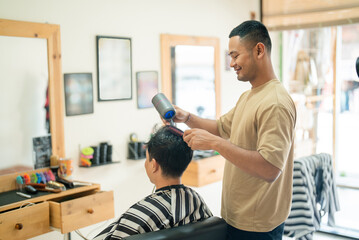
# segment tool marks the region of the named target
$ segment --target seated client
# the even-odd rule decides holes
[[[127,236],[165,229],[203,220],[213,215],[199,194],[192,189],[181,184],[181,177],[190,162],[192,158],[193,152],[183,140],[181,131],[176,128],[168,126],[164,126],[153,135],[147,145],[145,166],[146,172],[150,180],[156,186],[156,191],[130,207],[118,220],[111,224],[95,237],[96,240],[103,239],[121,239]]]

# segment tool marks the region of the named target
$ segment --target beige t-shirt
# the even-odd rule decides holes
[[[269,183],[261,179],[248,174],[227,160],[225,164],[223,183],[221,216],[233,227],[246,231],[267,232],[272,230],[285,221],[290,211],[292,192],[293,160],[293,147],[294,131],[296,120],[296,112],[294,103],[288,93],[279,81],[274,79],[258,87],[252,89],[242,94],[234,108],[217,121],[221,137],[229,138],[230,142],[244,149],[258,151],[265,160],[283,171],[274,183]]]

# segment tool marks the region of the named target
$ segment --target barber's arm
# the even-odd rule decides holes
[[[225,158],[236,166],[249,174],[253,176],[258,177],[268,182],[272,182],[276,180],[282,171],[267,161],[256,151],[251,151],[243,149],[218,136],[216,136],[204,130],[200,129],[191,129],[185,131],[184,135],[184,139],[191,148],[195,150],[206,150],[210,149],[214,150],[218,152]]]
[[[192,128],[196,128],[203,129],[217,136],[220,136],[218,129],[216,120],[207,119],[201,118],[182,109],[177,106],[174,106],[176,111],[176,116],[175,114],[174,122],[181,123],[185,123],[188,127]]]

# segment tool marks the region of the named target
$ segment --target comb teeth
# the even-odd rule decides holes
[[[171,132],[180,137],[182,137],[184,133],[183,132],[183,131],[173,126],[169,125],[168,127]]]

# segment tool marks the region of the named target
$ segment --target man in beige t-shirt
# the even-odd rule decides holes
[[[276,240],[282,239],[284,223],[290,211],[292,191],[293,151],[294,130],[296,121],[296,112],[294,103],[288,93],[277,79],[271,63],[271,41],[266,27],[260,22],[251,20],[244,22],[232,30],[229,36],[229,54],[231,58],[231,67],[235,70],[239,81],[249,82],[253,88],[241,95],[235,107],[217,120],[203,119],[177,107],[174,122],[184,122],[192,129],[185,131],[184,139],[193,150],[214,150],[221,154],[226,160],[223,182],[222,203],[221,215],[228,224],[227,239],[241,239]]]

